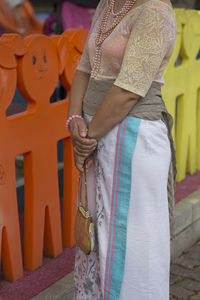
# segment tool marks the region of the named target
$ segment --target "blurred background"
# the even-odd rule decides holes
[[[200,8],[200,1],[198,0],[173,0],[171,1],[174,6],[177,7],[181,8],[198,9]]]
[[[89,30],[94,12],[99,0],[49,0],[32,0],[28,1],[22,0],[1,0],[0,5],[0,35],[7,32],[14,32],[19,33],[25,36],[34,33],[43,33],[49,35],[56,34],[60,34],[65,30],[69,28],[85,28]],[[200,0],[172,0],[173,7],[192,9],[200,9]]]

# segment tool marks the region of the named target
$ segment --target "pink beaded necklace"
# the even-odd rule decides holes
[[[105,40],[111,33],[133,6],[137,0],[127,0],[126,2],[120,11],[116,13],[114,11],[115,0],[111,0],[105,12],[102,20],[100,26],[99,31],[97,35],[96,41],[96,51],[94,60],[94,64],[93,68],[91,72],[91,78],[95,78],[97,75],[100,68],[101,60],[102,48],[102,44]],[[106,29],[107,27],[108,20],[110,13],[115,17],[115,21],[114,22],[110,28]]]

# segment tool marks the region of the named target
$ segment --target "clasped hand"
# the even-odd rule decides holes
[[[78,119],[73,119],[70,123],[70,130],[74,152],[74,160],[76,168],[81,172],[83,172],[83,168],[84,164],[85,163],[96,148],[97,147],[97,143],[96,139],[91,139],[87,138],[87,126],[84,120]]]

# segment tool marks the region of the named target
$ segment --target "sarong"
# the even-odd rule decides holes
[[[77,248],[74,273],[75,283],[74,300],[169,300],[170,256],[170,231],[168,197],[168,178],[171,162],[171,148],[168,129],[162,119],[152,121],[128,115],[122,122],[118,124],[104,136],[98,140],[98,147],[93,156],[93,162],[87,174],[89,210],[94,220],[95,226],[96,242],[94,251],[88,256]],[[84,117],[87,122],[91,122],[92,116],[85,113]]]

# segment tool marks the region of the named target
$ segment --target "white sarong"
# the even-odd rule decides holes
[[[169,167],[171,158],[171,151],[166,126],[161,120],[155,121],[149,121],[134,117],[128,117],[115,127],[107,134],[99,139],[98,146],[92,165],[89,170],[87,178],[88,186],[89,210],[95,222],[96,242],[94,251],[88,256],[77,248],[75,263],[75,285],[74,300],[169,300],[170,254],[170,232],[167,187]],[[91,121],[90,117],[86,115],[86,120]]]

